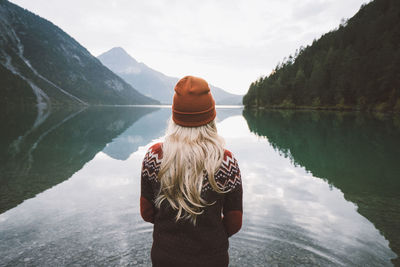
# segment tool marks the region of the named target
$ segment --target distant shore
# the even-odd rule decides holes
[[[170,108],[173,106],[170,104],[162,104],[160,105],[91,105],[89,106],[104,107],[147,107],[166,108]],[[217,109],[226,108],[244,108],[244,106],[242,105],[218,105],[217,103],[216,107]]]
[[[244,106],[244,109],[249,110],[310,110],[319,111],[317,110],[326,111],[353,111],[371,113],[381,113],[396,114],[400,114],[400,111],[392,110],[370,109],[363,109],[355,107],[347,106],[337,107],[339,106],[317,106],[319,107],[311,106],[289,106],[291,107],[285,106]]]

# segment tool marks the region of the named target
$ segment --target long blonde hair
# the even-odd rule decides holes
[[[223,193],[224,189],[219,187],[216,182],[214,175],[221,165],[224,155],[224,140],[218,135],[215,120],[205,125],[197,127],[183,127],[175,123],[170,119],[165,138],[162,147],[163,154],[161,166],[158,175],[160,182],[160,191],[156,201],[156,205],[159,209],[161,204],[166,199],[172,208],[177,211],[176,220],[183,219],[188,219],[195,225],[197,216],[203,213],[205,207],[214,203],[207,203],[201,196],[205,175],[207,175],[209,184],[216,192]]]

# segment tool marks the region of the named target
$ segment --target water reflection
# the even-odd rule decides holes
[[[0,175],[0,213],[9,209],[45,190],[67,179],[80,169],[100,151],[115,137],[121,133],[143,116],[156,110],[155,108],[119,108],[92,108],[81,110],[56,110],[39,126],[33,125],[34,117],[29,110],[21,113],[15,112],[10,113],[2,118],[0,138]],[[141,144],[147,144],[144,139]]]
[[[64,265],[149,266],[152,237],[152,224],[144,223],[139,214],[140,174],[141,161],[147,148],[162,137],[171,109],[126,109],[102,108],[104,109],[67,112],[55,119],[44,129],[53,129],[38,141],[37,137],[20,152],[21,156],[37,143],[33,153],[33,164],[24,178],[20,178],[18,186],[24,192],[41,181],[34,175],[43,176],[45,186],[38,186],[34,197],[0,214],[0,266],[55,266]],[[319,179],[305,163],[295,160],[290,145],[284,146],[262,130],[266,126],[273,127],[278,135],[290,135],[292,122],[285,116],[276,117],[280,122],[274,123],[267,118],[245,114],[247,124],[239,109],[217,110],[219,119],[218,128],[227,145],[237,158],[241,167],[244,184],[244,222],[242,231],[230,239],[231,266],[289,266],[294,265],[349,266],[388,266],[395,255],[388,246],[388,242],[369,220],[360,215],[347,193],[325,176],[326,180]],[[11,142],[31,128],[25,127],[2,147],[9,147]],[[1,170],[2,175],[6,172],[15,176],[18,170],[9,166]],[[12,199],[13,195],[1,190],[2,199]],[[9,153],[1,158],[12,161]],[[315,135],[310,135],[318,143],[322,142]],[[18,168],[24,164],[15,161],[14,165]],[[35,135],[41,137],[46,130],[42,130]],[[56,166],[60,171],[55,170],[46,166]],[[321,116],[318,122],[322,123],[325,117]],[[335,124],[328,127],[341,128]],[[301,126],[298,135],[302,137]],[[304,146],[302,138],[298,143]],[[249,127],[258,134],[250,132]]]
[[[267,137],[268,141],[276,150],[289,159],[296,165],[302,166],[316,177],[320,177],[343,192],[346,199],[358,205],[357,211],[373,223],[390,242],[390,246],[395,253],[400,254],[400,165],[398,164],[400,156],[400,126],[398,117],[374,117],[369,115],[353,113],[315,112],[268,111],[255,113],[244,112],[249,128],[258,135]]]
[[[105,153],[109,156],[115,159],[126,160],[132,153],[136,151],[140,145],[145,145],[151,142],[152,140],[164,135],[165,130],[167,123],[166,123],[171,114],[169,109],[163,108],[157,111],[150,114],[138,120],[135,124],[130,127],[106,146],[103,151]]]

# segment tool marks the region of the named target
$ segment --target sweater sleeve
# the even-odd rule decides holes
[[[140,212],[142,217],[144,221],[152,223],[154,223],[155,208],[153,202],[153,190],[150,179],[149,178],[149,174],[151,170],[149,170],[149,165],[148,163],[150,155],[150,152],[147,152],[142,164],[141,175],[141,185],[140,208]]]
[[[236,233],[241,229],[242,223],[242,211],[243,213],[242,204],[242,198],[243,194],[241,176],[240,170],[236,159],[232,157],[232,161],[230,162],[228,179],[227,181],[230,191],[226,194],[223,209],[223,224],[227,233],[229,237]]]

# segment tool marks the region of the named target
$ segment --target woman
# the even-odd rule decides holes
[[[143,219],[154,224],[151,258],[154,266],[228,266],[229,261],[228,250],[228,238],[240,230],[242,223],[242,186],[240,172],[237,161],[228,150],[224,150],[222,138],[218,135],[215,120],[216,114],[214,101],[207,82],[203,79],[187,75],[176,83],[172,109],[172,119],[169,124],[164,142],[153,145],[148,151],[143,161],[141,177],[141,189],[140,208]]]

